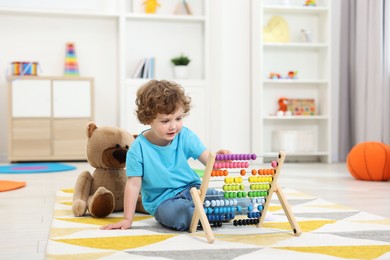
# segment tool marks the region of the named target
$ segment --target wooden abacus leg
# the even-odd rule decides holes
[[[294,215],[293,214],[287,201],[283,191],[282,190],[279,186],[277,183],[275,191],[281,204],[286,216],[287,216],[288,219],[291,227],[293,229],[294,235],[298,236],[302,235],[300,234],[302,233],[298,223],[297,222]]]
[[[193,221],[197,221],[194,223],[198,223],[199,219],[201,221],[202,227],[205,233],[207,241],[210,243],[212,243],[215,241],[214,236],[209,223],[206,215],[203,208],[203,204],[201,201],[200,195],[198,190],[196,190],[198,189],[194,187],[190,190],[192,198],[195,205],[194,213],[193,217]],[[190,232],[192,232],[191,229]]]
[[[195,187],[191,189],[191,195],[195,205],[194,212],[190,226],[189,232],[193,233],[196,232],[199,220],[200,220],[207,239],[209,243],[214,243],[214,237],[209,223],[206,215],[204,211],[203,204],[206,195],[214,164],[216,155],[214,153],[210,153],[206,166],[204,174],[201,185],[199,190]]]

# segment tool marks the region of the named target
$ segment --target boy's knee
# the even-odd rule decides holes
[[[175,222],[174,229],[182,231],[187,230],[189,229],[192,219],[193,212],[194,212],[193,208],[189,207],[186,207],[182,212],[178,213]]]

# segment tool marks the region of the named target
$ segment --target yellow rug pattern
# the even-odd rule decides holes
[[[216,240],[213,244],[208,244],[202,231],[194,233],[172,231],[163,227],[148,215],[139,214],[134,218],[133,228],[126,230],[99,230],[100,226],[116,222],[122,218],[123,213],[115,213],[104,219],[98,219],[88,216],[80,218],[74,217],[71,210],[72,189],[65,189],[57,192],[55,210],[46,251],[46,259],[176,259],[286,259],[390,259],[390,220],[382,217],[336,204],[289,189],[284,189],[288,201],[303,233],[298,237],[294,236],[287,219],[276,197],[271,202],[263,227],[247,226],[236,227],[226,222],[221,228],[213,228],[214,235]]]

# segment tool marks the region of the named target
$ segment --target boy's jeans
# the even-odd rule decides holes
[[[192,198],[190,191],[191,187],[195,187],[199,189],[200,186],[193,186],[189,187],[178,194],[174,197],[163,202],[158,208],[155,214],[155,218],[158,222],[167,227],[172,229],[179,230],[188,230],[190,226],[195,207]],[[224,199],[223,192],[221,193],[214,189],[208,189],[207,191],[205,200],[219,199]],[[249,198],[238,199],[238,204],[243,208],[248,206],[250,202]]]
[[[178,194],[174,197],[163,202],[158,208],[155,214],[155,218],[158,222],[167,227],[172,229],[179,230],[188,230],[190,226],[194,210],[194,205],[190,191],[193,186],[187,188]],[[195,186],[195,187],[199,188],[199,186]],[[210,192],[208,190],[207,194]]]

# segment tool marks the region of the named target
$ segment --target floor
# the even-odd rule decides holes
[[[16,175],[0,174],[0,180],[6,180],[27,181],[27,186],[17,190],[0,193],[0,259],[45,259],[45,250],[51,222],[56,191],[62,188],[73,188],[77,177],[83,170],[94,170],[86,162],[67,163],[76,166],[77,170],[64,172],[33,174],[20,174]],[[326,200],[386,217],[390,218],[390,205],[389,200],[390,182],[370,182],[354,180],[348,172],[344,164],[285,164],[279,179],[279,183],[282,187],[286,187],[310,194]]]

